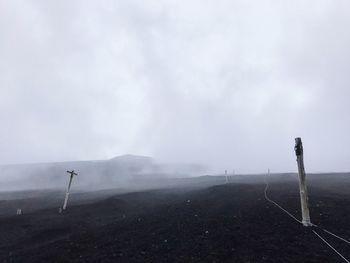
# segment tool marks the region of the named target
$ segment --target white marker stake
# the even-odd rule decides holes
[[[297,158],[298,169],[299,179],[300,197],[301,201],[302,219],[302,224],[305,226],[312,226],[312,224],[310,218],[309,210],[308,205],[308,196],[306,184],[306,178],[304,165],[303,154],[303,148],[301,138],[297,137],[299,138],[295,138],[295,150]]]
[[[70,171],[68,171],[66,172],[70,174],[70,178],[68,188],[66,193],[64,202],[63,206],[63,210],[65,210],[66,209],[69,196],[69,193],[72,181],[74,175],[76,175],[78,174],[74,172],[74,170]]]

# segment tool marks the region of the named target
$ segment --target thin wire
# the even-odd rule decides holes
[[[341,240],[347,243],[348,244],[350,244],[350,241],[346,240],[346,239],[339,236],[333,233],[328,230],[323,228],[316,225],[312,225],[314,226],[331,235],[339,239],[340,240]]]
[[[272,203],[282,210],[286,213],[296,221],[302,224],[302,222],[295,217],[289,212],[282,207],[274,201],[270,199],[267,195],[267,190],[269,186],[269,185],[266,179],[266,175],[265,174],[264,179],[266,186],[264,191],[265,199],[270,202]],[[328,230],[318,226],[319,225],[312,224],[312,226],[316,227],[329,234],[348,244],[350,244],[350,241],[346,240],[346,239],[339,236],[333,233]]]
[[[265,199],[275,205],[287,214],[296,221],[301,224],[303,223],[299,220],[289,212],[282,207],[278,204],[272,200],[267,196],[267,190],[269,186],[269,185],[266,179],[266,175],[265,174],[264,179],[266,185],[264,191]],[[317,236],[334,251],[342,258],[345,262],[350,263],[350,261],[348,260],[339,252],[323,238],[314,230],[312,230],[316,236]],[[316,225],[312,224],[312,226],[318,228],[331,235],[349,244],[350,244],[350,242],[347,240],[341,237],[340,237],[333,233]]]
[[[266,174],[264,177],[265,184],[266,184],[264,192],[265,198],[265,199],[271,203],[272,203],[283,211],[296,221],[301,224],[303,223],[299,220],[289,212],[285,209],[282,207],[277,203],[270,199],[267,195],[267,190],[269,186],[269,185],[266,179]]]
[[[348,260],[339,252],[331,245],[323,238],[314,230],[311,231],[314,232],[315,235],[317,236],[326,244],[341,257],[345,262],[350,263],[350,261]]]

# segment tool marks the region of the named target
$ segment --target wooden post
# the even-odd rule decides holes
[[[310,220],[310,217],[308,205],[308,196],[306,184],[306,178],[304,165],[302,140],[298,137],[299,138],[295,138],[295,151],[297,158],[298,169],[299,179],[300,199],[301,199],[302,220],[302,224],[305,226],[312,226],[312,224]]]
[[[64,202],[63,207],[62,209],[64,210],[66,209],[69,196],[69,192],[71,187],[72,180],[74,175],[76,175],[78,174],[74,172],[74,170],[70,171],[68,171],[66,172],[70,174],[70,178],[67,191],[66,193]]]
[[[229,183],[228,175],[227,174],[227,170],[225,170],[226,184]]]
[[[67,206],[67,204],[69,197],[69,190],[68,190],[65,195],[64,203],[63,206],[63,210],[65,210]]]

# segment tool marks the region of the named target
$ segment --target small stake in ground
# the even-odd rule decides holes
[[[300,197],[301,201],[302,219],[302,224],[305,226],[312,226],[312,224],[310,220],[310,217],[308,205],[308,197],[306,183],[306,178],[304,166],[303,153],[303,148],[301,138],[297,137],[299,138],[295,138],[295,151],[297,158],[298,169],[299,179]]]
[[[229,179],[227,174],[227,170],[225,170],[226,184],[229,183]]]
[[[78,174],[74,172],[74,170],[70,171],[68,171],[66,172],[70,174],[70,178],[68,187],[65,197],[63,208],[64,211],[66,208],[69,196],[69,193],[72,181],[74,175],[78,175]]]

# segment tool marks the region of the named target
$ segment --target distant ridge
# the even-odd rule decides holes
[[[48,188],[61,189],[65,187],[67,179],[66,170],[74,170],[79,173],[78,179],[74,181],[74,187],[79,188],[89,188],[98,189],[116,187],[126,187],[133,186],[139,183],[147,183],[149,180],[156,179],[176,177],[186,177],[190,175],[200,175],[201,166],[194,164],[168,164],[160,163],[151,157],[128,154],[118,156],[105,160],[74,161],[43,163],[0,165],[0,190],[9,189],[13,190],[20,189],[39,189]]]
[[[154,159],[151,157],[138,155],[126,154],[124,155],[122,155],[114,157],[109,159],[109,161],[115,161],[132,162],[154,162]]]
[[[0,167],[11,166],[32,165],[38,165],[57,164],[79,163],[81,162],[96,162],[117,161],[124,161],[131,160],[129,161],[136,160],[145,160],[154,161],[153,157],[138,155],[129,154],[125,154],[106,159],[99,159],[81,160],[77,160],[57,161],[33,162],[13,163],[6,163],[0,164]]]

